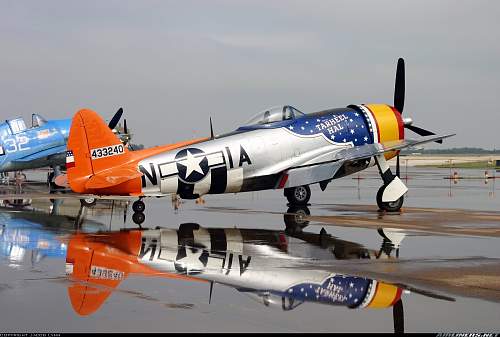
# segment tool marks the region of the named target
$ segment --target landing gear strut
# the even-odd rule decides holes
[[[291,205],[301,205],[306,206],[311,196],[311,191],[309,186],[307,185],[301,185],[303,186],[298,186],[284,189],[284,194]]]

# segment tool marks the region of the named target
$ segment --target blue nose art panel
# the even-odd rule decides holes
[[[356,146],[374,143],[365,118],[362,114],[352,109],[347,108],[345,109],[339,109],[331,113],[320,116],[308,116],[298,119],[292,124],[286,127],[287,130],[298,136],[306,137],[321,134],[330,142],[340,144],[351,143]]]
[[[321,283],[302,283],[294,285],[288,288],[282,295],[303,301],[315,301],[352,307],[358,306],[364,299],[372,280],[360,277],[341,275],[333,275],[328,277]]]

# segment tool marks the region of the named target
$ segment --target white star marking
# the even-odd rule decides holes
[[[302,125],[301,129],[304,130],[305,129]]]
[[[364,141],[368,141],[368,137],[364,137]]]
[[[357,113],[355,113],[355,116],[359,116],[359,114]]]
[[[351,122],[353,122],[353,119],[348,120]]]
[[[346,139],[344,137],[343,142],[346,142]]]
[[[292,130],[293,130],[293,126],[289,126],[289,129]]]
[[[308,124],[310,122],[307,121],[304,123]]]
[[[352,281],[349,285],[351,288],[354,287],[354,283],[353,285]]]
[[[356,132],[352,129],[350,130],[352,135],[353,134]]]
[[[201,174],[204,174],[203,171],[200,166],[200,162],[205,158],[203,156],[196,158],[191,153],[188,149],[187,152],[186,160],[178,163],[186,167],[186,173],[185,177],[187,178],[188,177],[195,171]]]

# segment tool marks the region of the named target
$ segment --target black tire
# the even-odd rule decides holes
[[[91,207],[95,205],[97,201],[95,198],[86,198],[84,199],[80,199],[80,202],[82,206]]]
[[[400,198],[393,202],[383,202],[382,200],[382,196],[385,190],[386,186],[384,185],[378,190],[376,198],[377,204],[380,210],[388,212],[399,212],[404,202],[404,196],[401,196]]]
[[[144,213],[140,212],[137,212],[133,214],[132,219],[135,224],[140,225],[145,221],[145,217]]]
[[[306,206],[311,196],[311,191],[308,185],[301,185],[303,186],[299,186],[285,189],[284,193],[287,198],[287,199],[291,205],[299,205]]]
[[[138,200],[133,203],[132,208],[135,213],[144,212],[145,208],[145,205],[143,201],[139,200]]]
[[[305,206],[292,206],[287,209],[287,214],[284,214],[284,221],[287,231],[294,232],[299,232],[309,224],[309,220],[306,220],[303,218],[310,215],[310,210]]]

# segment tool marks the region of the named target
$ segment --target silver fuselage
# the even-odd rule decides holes
[[[353,168],[342,168],[342,163],[335,164],[335,154],[344,149],[373,142],[373,132],[365,123],[366,118],[351,109],[333,109],[319,115],[309,115],[277,127],[263,127],[237,131],[231,134],[219,136],[214,139],[166,152],[144,159],[139,163],[138,168],[144,175],[142,179],[142,190],[145,195],[152,195],[176,193],[185,198],[191,198],[206,194],[228,193],[292,187],[340,177],[363,169],[370,165],[370,159]],[[282,178],[286,172],[288,177]]]

